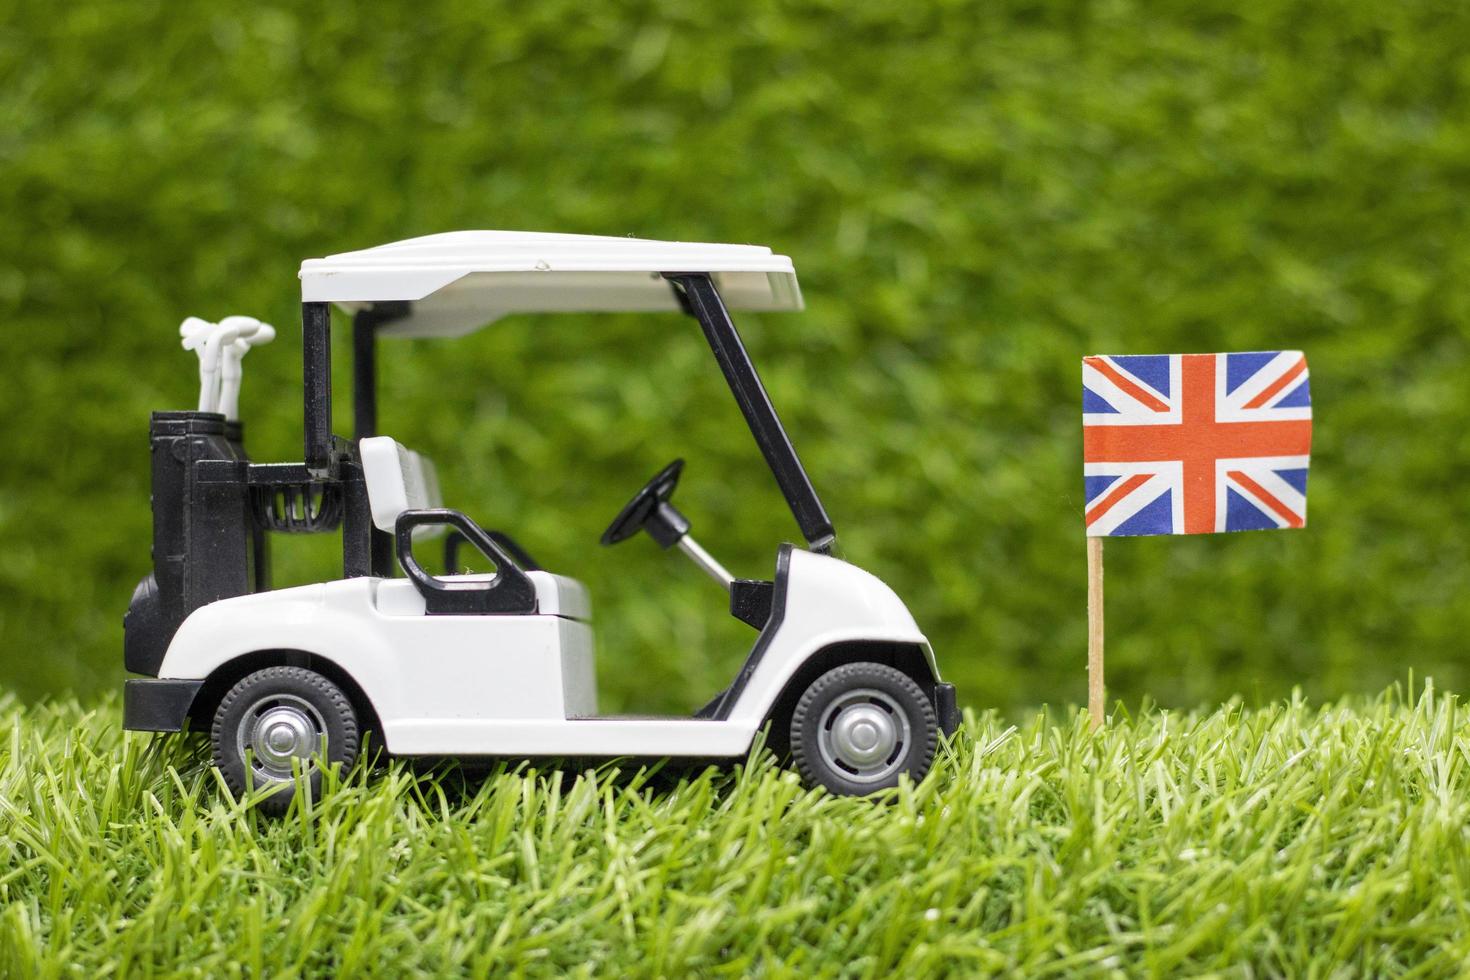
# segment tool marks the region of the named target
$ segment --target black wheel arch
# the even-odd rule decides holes
[[[824,647],[806,660],[788,680],[773,703],[766,717],[767,730],[766,745],[779,757],[790,755],[789,726],[797,703],[807,688],[820,676],[835,667],[854,662],[871,662],[893,667],[914,680],[932,703],[935,699],[938,682],[927,651],[922,644],[888,641],[857,640],[840,642]]]
[[[379,718],[369,698],[350,673],[329,658],[300,649],[264,649],[241,655],[226,662],[213,670],[196,695],[188,714],[190,731],[208,733],[212,724],[214,715],[226,693],[238,682],[255,671],[271,667],[292,666],[314,671],[336,684],[349,698],[360,721],[360,730],[374,732],[376,745],[382,748],[382,731]]]

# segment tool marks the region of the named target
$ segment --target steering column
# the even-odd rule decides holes
[[[689,535],[690,522],[670,501],[677,486],[684,464],[683,459],[676,459],[661,470],[638,491],[607,528],[599,540],[606,547],[628,540],[640,531],[646,531],[664,549],[676,546],[699,567],[728,591],[731,587],[735,577]]]

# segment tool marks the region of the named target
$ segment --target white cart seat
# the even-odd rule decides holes
[[[406,510],[430,509],[443,507],[436,470],[432,461],[385,435],[359,440],[359,449],[373,523],[380,530],[393,534],[398,516]],[[442,533],[445,528],[441,525],[422,528],[427,532]]]
[[[436,471],[431,460],[403,446],[391,437],[379,436],[360,440],[359,446],[372,520],[378,529],[393,533],[399,515],[406,510],[429,509],[443,507]],[[539,570],[524,572],[535,587],[539,614],[590,620],[590,601],[585,587],[577,580]],[[424,600],[412,583],[404,579],[392,579],[380,583],[377,600],[380,612],[390,615],[424,615]],[[437,575],[461,581],[490,581],[493,574]],[[415,531],[426,535],[444,533],[444,525],[426,525]]]

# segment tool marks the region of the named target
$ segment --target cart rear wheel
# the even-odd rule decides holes
[[[799,774],[809,786],[821,786],[836,794],[862,796],[897,785],[904,772],[917,782],[928,773],[935,751],[938,727],[933,706],[920,687],[904,673],[892,667],[869,662],[855,662],[836,667],[817,678],[803,693],[792,715],[790,734],[792,757]]]
[[[295,667],[269,667],[246,676],[227,692],[216,711],[211,733],[214,762],[235,794],[272,785],[280,788],[259,803],[261,810],[272,815],[284,814],[295,794],[293,762],[310,782],[313,799],[320,793],[323,763],[349,767],[355,761],[360,747],[357,717],[350,700],[335,683],[310,670]]]

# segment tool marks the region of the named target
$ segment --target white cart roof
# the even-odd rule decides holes
[[[461,336],[512,313],[575,311],[674,311],[680,307],[663,272],[710,272],[726,305],[735,310],[799,310],[803,304],[792,261],[764,246],[656,241],[617,237],[502,231],[461,231],[427,236],[302,262],[300,270],[303,302],[331,302],[350,312],[387,301],[409,301],[409,314],[382,327],[383,336]]]

